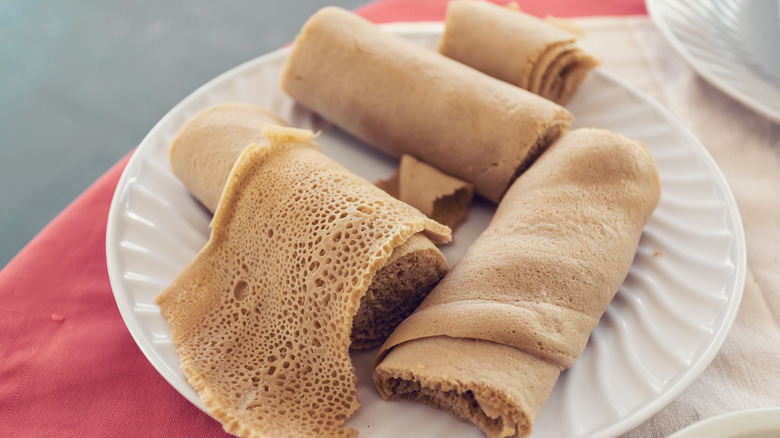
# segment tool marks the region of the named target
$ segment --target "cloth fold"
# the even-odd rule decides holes
[[[738,204],[746,236],[748,274],[739,313],[720,351],[711,364],[683,394],[653,417],[623,436],[628,437],[662,437],[700,420],[738,410],[780,406],[780,343],[780,183],[780,126],[745,107],[705,81],[677,54],[647,17],[628,17],[619,19],[594,18],[576,21],[589,35],[581,41],[584,47],[600,59],[603,68],[629,81],[670,110],[703,144],[714,158],[726,178]],[[614,41],[625,42],[617,46]]]
[[[33,437],[46,436],[79,437],[117,436],[226,437],[219,424],[190,404],[163,380],[135,345],[116,308],[105,265],[105,224],[113,191],[128,159],[123,159],[58,216],[0,272],[0,433],[4,436]],[[646,16],[619,18],[579,19],[575,22],[589,32],[581,44],[601,60],[603,68],[628,80],[672,111],[704,144],[720,166],[738,202],[746,233],[749,271],[742,304],[734,326],[711,366],[678,398],[625,437],[662,437],[707,417],[743,409],[780,406],[780,369],[772,365],[780,362],[780,170],[780,127],[750,110],[702,80],[666,42]],[[553,15],[644,14],[644,4],[639,0],[584,2],[560,0],[545,2],[522,2],[521,8],[536,15]],[[358,10],[367,18],[380,22],[442,20],[446,1],[381,0]]]

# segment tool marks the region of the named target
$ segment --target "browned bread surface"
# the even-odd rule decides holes
[[[232,170],[212,222],[212,231],[208,242],[192,262],[156,299],[171,328],[183,371],[211,413],[229,433],[244,437],[331,436],[356,436],[356,431],[344,427],[344,422],[358,408],[354,373],[349,354],[353,318],[376,272],[391,258],[392,251],[420,232],[434,242],[447,242],[450,229],[429,219],[408,205],[401,203],[324,155],[312,141],[312,132],[290,128],[269,127],[264,131],[269,144],[251,146],[243,150]]]
[[[401,37],[384,31],[376,25],[348,11],[334,7],[325,7],[309,19],[298,36],[282,73],[281,84],[283,90],[298,102],[374,147],[397,157],[408,153],[450,175],[473,184],[477,193],[497,203],[514,179],[571,124],[572,116],[566,109],[548,100],[491,77]]]
[[[603,130],[579,129],[569,133],[549,149],[507,192],[488,228],[410,317],[401,323],[381,348],[375,363],[374,379],[377,387],[386,398],[392,398],[393,379],[410,380],[429,391],[457,389],[458,394],[473,395],[485,416],[502,419],[502,428],[508,435],[494,434],[494,426],[485,429],[490,436],[525,436],[555,382],[551,367],[561,370],[570,367],[581,354],[593,329],[626,276],[633,260],[643,228],[660,199],[660,184],[654,160],[643,144]],[[481,367],[490,367],[499,360],[504,349],[480,356],[475,362],[454,361],[443,355],[436,374],[430,374],[430,360],[437,360],[433,345],[452,338],[478,340],[480,345],[498,345],[526,355],[529,378],[485,377],[492,387],[524,394],[522,399],[493,399],[479,381],[469,383],[458,376],[479,375]],[[467,419],[481,426],[486,423],[477,409]],[[537,386],[533,379],[537,372],[544,377]],[[510,375],[515,370],[503,369],[504,375]],[[422,348],[420,341],[431,348]]]
[[[395,197],[413,206],[429,217],[449,227],[454,231],[465,221],[474,193],[473,185],[449,175],[405,153],[401,158],[399,170],[386,180],[377,181],[376,185]]]
[[[596,59],[576,46],[576,35],[549,21],[540,19],[516,10],[480,0],[455,0],[448,3],[445,22],[445,28],[439,47],[440,53],[494,77],[510,83],[563,105],[569,102],[591,70],[599,64]]]
[[[427,237],[419,233],[412,236],[405,242],[394,249],[389,259],[373,277],[368,291],[361,299],[359,310],[353,319],[351,348],[358,350],[373,348],[380,345],[390,334],[401,321],[408,317],[446,273],[448,269],[448,264],[442,253]]]
[[[241,152],[251,144],[268,145],[268,140],[262,132],[266,125],[286,126],[285,122],[274,114],[260,107],[244,103],[225,103],[202,110],[184,124],[175,137],[170,150],[170,161],[174,173],[194,195],[213,212],[216,208],[231,170]],[[441,278],[448,268],[447,262],[444,256],[426,236],[418,235],[393,250],[392,262],[378,270],[353,324],[353,348],[358,349],[372,348],[381,344],[394,327],[410,313]]]

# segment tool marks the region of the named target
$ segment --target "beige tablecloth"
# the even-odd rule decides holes
[[[576,20],[588,33],[581,44],[602,61],[602,67],[635,85],[667,108],[699,138],[722,170],[735,196],[745,228],[748,272],[742,303],[736,320],[721,350],[708,368],[681,396],[656,415],[624,437],[663,437],[702,419],[739,410],[780,406],[780,125],[772,122],[732,99],[697,75],[689,65],[667,42],[648,17],[623,18],[597,18]]]

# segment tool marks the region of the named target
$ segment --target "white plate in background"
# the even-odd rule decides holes
[[[721,415],[700,421],[673,434],[668,438],[775,438],[780,437],[780,407],[739,411]]]
[[[780,2],[775,0],[646,0],[648,13],[664,36],[701,76],[725,93],[773,121],[780,122]]]
[[[743,290],[746,266],[744,234],[736,204],[723,176],[701,143],[662,107],[625,82],[599,68],[592,73],[568,107],[575,116],[575,126],[605,128],[645,142],[657,161],[663,192],[661,201],[646,227],[631,270],[575,366],[562,374],[537,422],[533,437],[613,437],[638,425],[676,398],[707,367],[720,347],[737,313]],[[128,329],[150,362],[173,387],[200,409],[204,407],[182,373],[169,328],[153,300],[191,260],[208,239],[210,214],[195,201],[170,171],[167,152],[171,139],[182,124],[202,109],[221,102],[240,101],[260,105],[280,115],[294,126],[323,131],[316,140],[327,154],[370,181],[390,176],[398,162],[372,149],[295,104],[278,87],[278,75],[289,51],[284,49],[247,62],[212,80],[179,103],[155,125],[131,158],[117,186],[109,214],[107,236],[107,265],[117,304]],[[358,393],[362,406],[347,424],[358,429],[363,437],[483,437],[481,431],[442,412],[413,402],[382,402],[370,380],[370,366],[374,352],[352,355],[358,374]],[[473,240],[484,230],[494,210],[490,203],[477,200],[466,223],[455,233],[455,243],[442,249],[452,265],[459,260]],[[441,23],[403,24],[387,25],[388,29],[433,49],[441,32]]]

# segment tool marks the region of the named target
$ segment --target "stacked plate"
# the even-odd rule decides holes
[[[668,40],[699,74],[725,93],[772,120],[780,123],[780,0],[646,0],[647,9],[654,22]]]
[[[688,427],[676,433],[668,438],[772,438],[780,436],[780,408],[767,408],[763,409],[747,410],[722,415],[704,420]]]

